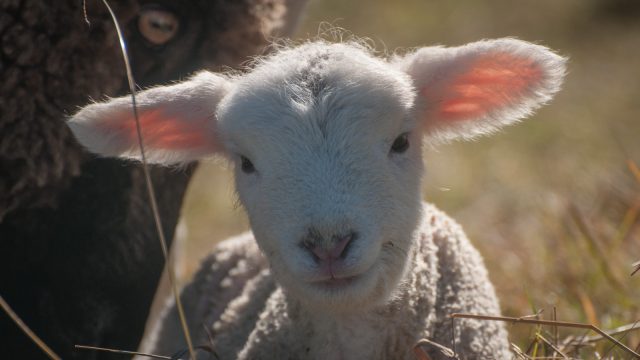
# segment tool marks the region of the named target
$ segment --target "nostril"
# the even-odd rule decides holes
[[[320,234],[316,229],[310,228],[307,235],[298,243],[299,247],[307,251],[316,263],[331,262],[338,259],[345,259],[347,256],[351,247],[358,235],[355,231],[350,231],[340,234],[334,235],[329,239]]]
[[[340,258],[344,259],[348,252],[350,246],[352,242],[356,236],[355,232],[350,232],[342,236],[337,237],[337,241],[335,243],[334,247],[330,250],[330,254],[332,258]]]
[[[316,245],[312,246],[304,245],[307,249],[309,249],[316,259],[322,261],[334,260],[340,258],[344,259],[348,252],[350,246],[353,241],[356,237],[356,232],[349,232],[349,233],[342,235],[332,237],[333,243],[332,241],[333,246],[331,248],[327,249],[321,246]]]
[[[310,249],[316,261],[326,261],[330,259],[331,258],[329,252],[324,249],[320,247],[314,247]]]
[[[353,243],[354,243],[358,236],[357,237],[357,233],[353,232],[349,234],[349,241],[346,243],[339,256],[343,259],[346,258],[346,257],[350,250]]]

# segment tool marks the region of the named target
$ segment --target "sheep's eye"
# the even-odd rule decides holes
[[[146,40],[155,45],[163,45],[173,38],[178,33],[179,22],[177,16],[168,11],[159,9],[144,9],[141,13],[138,19],[138,30]]]
[[[408,133],[403,133],[395,139],[391,147],[391,152],[396,153],[403,153],[409,148]]]
[[[254,173],[256,170],[252,162],[247,158],[243,156],[241,156],[241,169],[244,173],[249,174]]]

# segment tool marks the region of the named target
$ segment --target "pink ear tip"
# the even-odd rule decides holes
[[[454,121],[457,120],[461,120],[475,117],[479,117],[485,114],[486,110],[478,103],[457,101],[453,100],[442,106],[440,112],[440,116],[443,118]]]
[[[539,82],[542,77],[542,68],[531,59],[513,54],[499,52],[484,55],[467,65],[467,70],[458,75],[449,85],[443,88],[444,98],[439,107],[439,114],[444,120],[455,121],[482,117],[493,110],[502,108],[521,96],[530,88]]]

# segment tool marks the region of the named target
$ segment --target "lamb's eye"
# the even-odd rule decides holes
[[[252,162],[247,158],[243,156],[241,156],[241,169],[244,173],[249,174],[254,173],[256,170]]]
[[[393,143],[390,151],[394,153],[403,153],[409,148],[408,133],[403,133],[396,138]]]
[[[142,10],[138,19],[138,30],[143,37],[152,44],[157,45],[162,45],[168,42],[178,33],[179,21],[175,14],[165,10],[159,9],[151,8]]]

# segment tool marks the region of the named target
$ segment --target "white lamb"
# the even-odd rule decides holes
[[[334,44],[316,41],[282,49],[259,61],[244,75],[201,73],[181,83],[149,89],[138,94],[139,114],[149,161],[160,164],[180,164],[220,153],[235,165],[237,195],[249,216],[252,232],[220,243],[182,294],[195,344],[211,344],[220,359],[415,359],[411,348],[422,337],[455,349],[461,359],[510,359],[506,330],[501,323],[459,319],[453,332],[449,315],[456,312],[499,314],[499,305],[482,260],[457,224],[434,207],[421,201],[422,146],[457,138],[467,139],[493,132],[530,114],[558,91],[565,71],[565,60],[544,47],[513,39],[480,41],[456,48],[427,47],[387,60],[375,57],[370,49],[356,42]],[[73,117],[69,124],[78,139],[93,153],[139,160],[139,156],[129,96],[87,106]],[[186,346],[172,304],[168,304],[154,334],[151,352],[168,355]],[[434,349],[429,355],[435,360],[444,356]],[[202,351],[199,358],[213,356]]]

